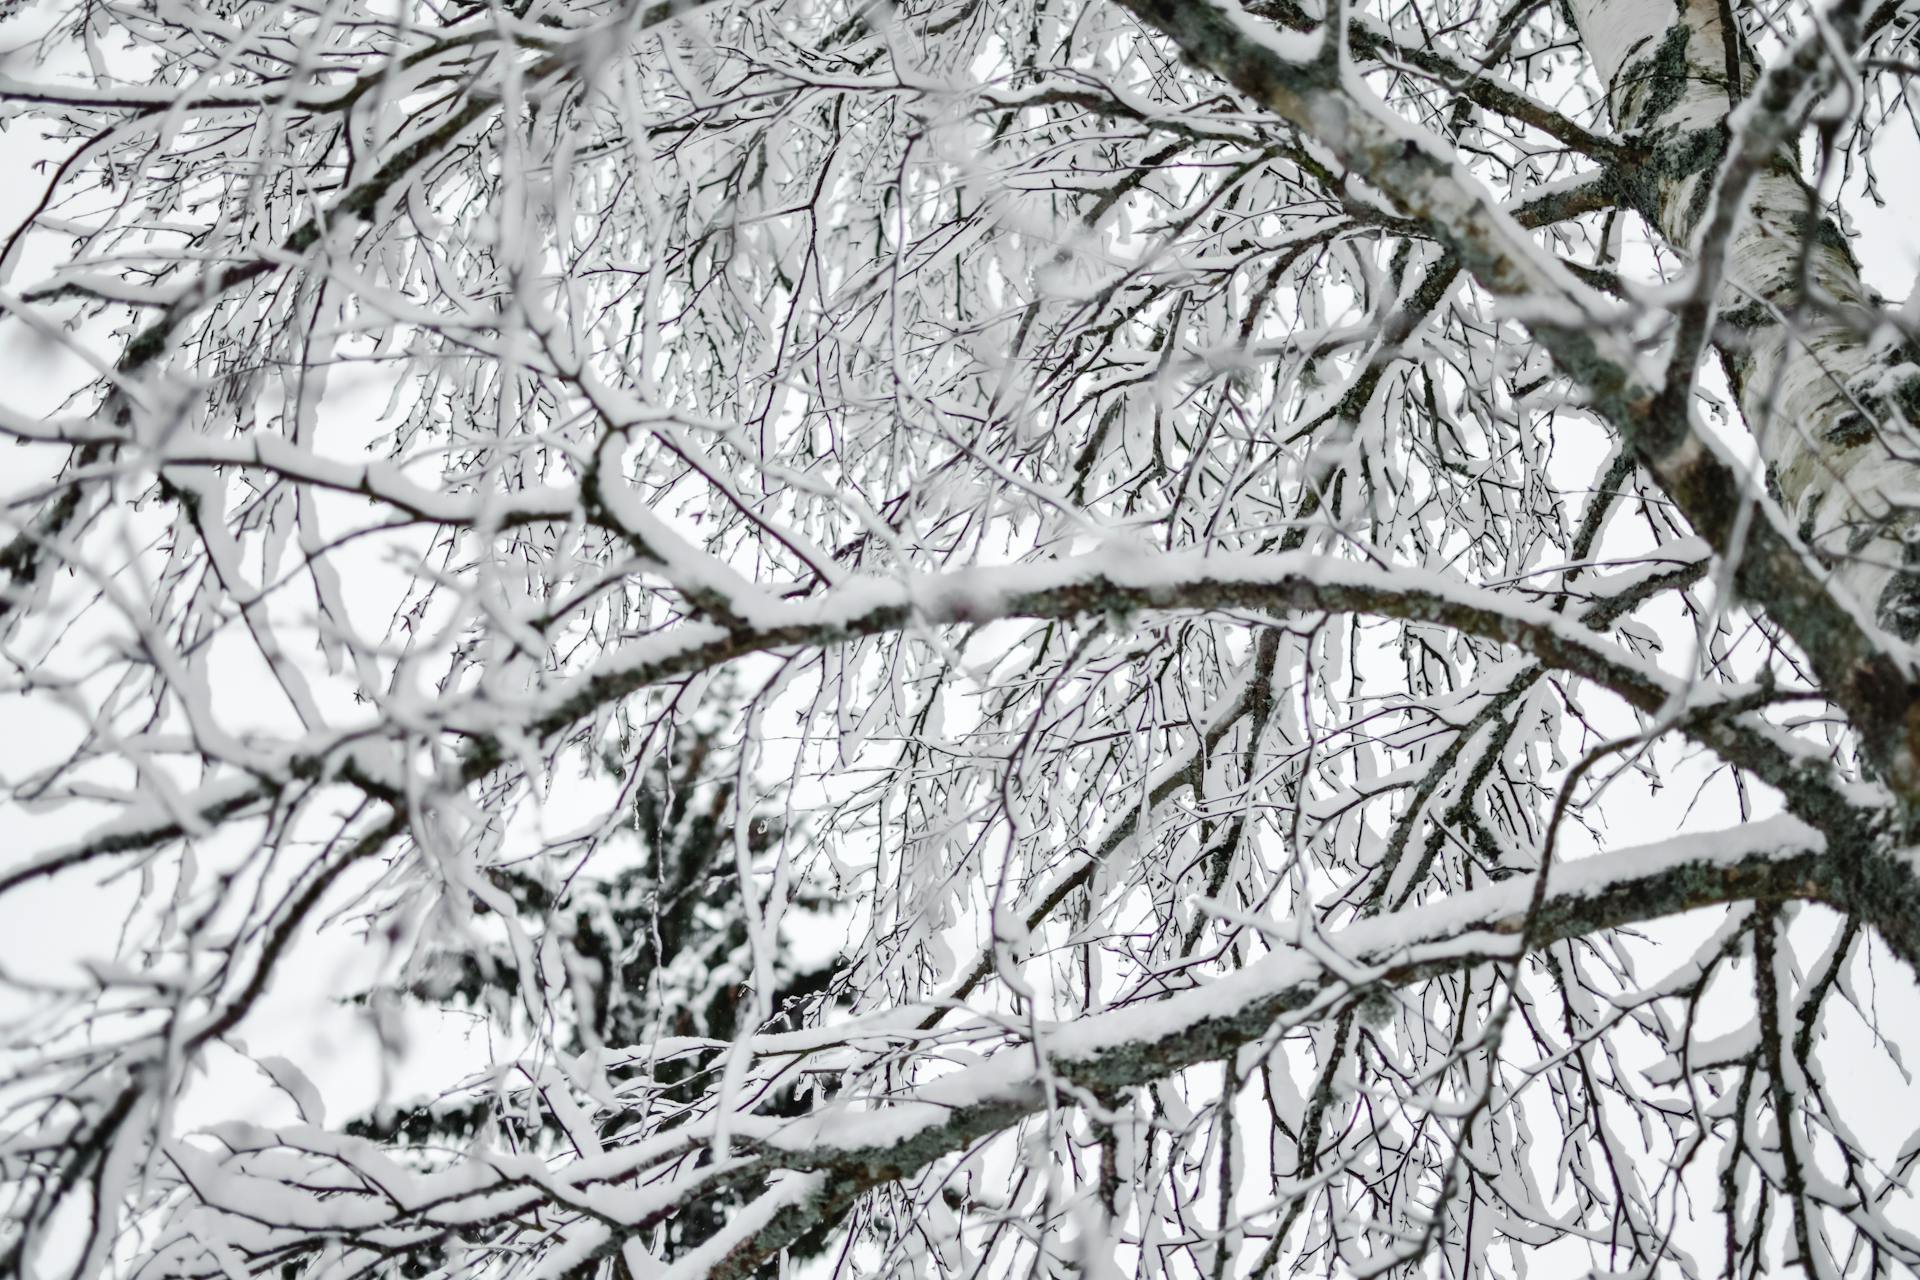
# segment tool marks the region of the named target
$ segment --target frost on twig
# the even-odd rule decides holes
[[[1137,1276],[1884,1275],[1920,1268],[1903,1044],[1920,956],[1920,709],[1912,579],[1920,356],[1855,219],[1881,192],[1914,61],[1911,5],[1027,0],[302,3],[53,1],[0,14],[13,50],[0,81],[23,214],[0,249],[6,503],[0,529],[0,674],[6,696],[0,971],[0,1272],[47,1277]]]

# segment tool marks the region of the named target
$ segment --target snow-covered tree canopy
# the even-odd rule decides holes
[[[0,492],[0,830],[0,1275],[75,1277],[1138,1276],[1909,1275],[1920,1263],[1911,1053],[1920,993],[1920,305],[1889,303],[1865,220],[1915,191],[1919,0],[307,0],[12,0],[6,7]]]

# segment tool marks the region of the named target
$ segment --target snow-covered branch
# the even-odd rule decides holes
[[[1908,587],[1920,377],[1913,319],[1881,299],[1917,25],[1907,1],[1655,4],[1092,0],[454,0],[48,2],[1,9],[3,147],[24,179],[0,255],[6,492],[0,503],[1,864],[0,947],[0,1271],[68,1278],[270,1275],[285,1280],[1034,1275],[1196,1280],[1311,1274],[1877,1275],[1920,1269],[1903,1062],[1920,942],[1913,850],[1920,736]]]

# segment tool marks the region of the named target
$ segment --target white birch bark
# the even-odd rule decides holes
[[[1725,249],[1724,269],[1715,298],[1718,342],[1742,413],[1756,436],[1779,498],[1801,532],[1834,568],[1835,583],[1886,627],[1909,639],[1920,629],[1920,603],[1909,575],[1901,572],[1917,529],[1912,503],[1920,488],[1920,449],[1909,420],[1920,375],[1894,332],[1865,333],[1862,321],[1881,305],[1864,281],[1843,232],[1822,211],[1790,143],[1779,147],[1753,178]],[[1751,125],[1754,109],[1733,111],[1753,90],[1758,68],[1742,34],[1729,35],[1719,0],[1684,0],[1680,5],[1573,0],[1569,6],[1607,93],[1615,125],[1623,133],[1703,140]],[[1718,166],[1657,177],[1649,194],[1660,232],[1678,251],[1699,252]]]

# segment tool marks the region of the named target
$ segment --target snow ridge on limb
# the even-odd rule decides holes
[[[1016,618],[1075,618],[1133,611],[1259,609],[1277,612],[1354,612],[1433,623],[1516,646],[1549,665],[1595,681],[1645,711],[1671,710],[1683,684],[1563,614],[1437,574],[1376,567],[1310,552],[1252,556],[1146,553],[1124,547],[1074,558],[904,579],[870,578],[800,601],[738,600],[732,603],[744,626],[691,623],[630,641],[580,677],[556,682],[523,708],[445,709],[443,727],[473,739],[466,768],[474,777],[496,762],[489,723],[507,711],[524,712],[534,733],[552,735],[633,691],[753,653],[824,644],[923,625],[969,625]],[[1678,726],[1832,821],[1852,808],[1834,789],[1823,761],[1756,722],[1723,715],[1742,695],[1714,692],[1730,703],[1699,702]]]
[[[1615,927],[1727,902],[1809,900],[1872,914],[1878,904],[1848,900],[1839,855],[1819,832],[1790,817],[1582,858],[1554,869],[1543,907],[1528,918],[1535,887],[1527,880],[1492,886],[1351,926],[1322,939],[1338,966],[1303,951],[1282,950],[1235,973],[1174,994],[1040,1028],[1048,1069],[1060,1088],[1096,1094],[1150,1083],[1272,1038],[1294,1023],[1442,973],[1512,958],[1524,931],[1540,949]],[[980,1062],[885,1098],[828,1104],[792,1121],[736,1114],[726,1121],[740,1151],[677,1182],[645,1178],[632,1191],[615,1190],[677,1149],[697,1148],[719,1120],[710,1117],[676,1133],[667,1147],[636,1146],[550,1174],[520,1162],[484,1162],[419,1182],[384,1161],[365,1168],[380,1193],[341,1194],[328,1218],[350,1252],[362,1236],[382,1247],[505,1219],[547,1201],[588,1207],[612,1229],[581,1257],[606,1256],[629,1234],[673,1213],[675,1204],[731,1186],[767,1188],[726,1230],[676,1264],[672,1274],[726,1280],[751,1274],[759,1264],[875,1186],[916,1176],[924,1167],[1047,1108],[1029,1043],[1009,1043]],[[351,1171],[376,1154],[364,1144],[314,1147],[315,1132],[289,1129],[237,1134],[239,1180],[198,1156],[192,1173],[211,1212],[238,1212],[257,1196],[223,1207],[222,1184],[240,1194],[270,1169],[275,1148],[297,1159],[319,1158]],[[1920,958],[1920,916],[1910,914],[1887,936],[1904,957]],[[1881,888],[1911,898],[1918,888],[1904,863]],[[808,1049],[767,1044],[766,1051],[804,1069]],[[380,1202],[391,1198],[411,1207],[396,1218]],[[271,1251],[270,1230],[249,1247]],[[163,1266],[186,1265],[185,1253]]]

